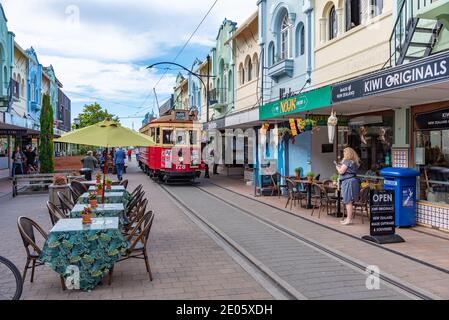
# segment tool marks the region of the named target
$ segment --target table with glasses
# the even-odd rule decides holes
[[[126,223],[125,208],[124,203],[109,203],[107,204],[98,204],[97,208],[92,209],[92,217],[117,217],[122,225]],[[81,218],[82,214],[84,210],[87,206],[86,204],[76,204],[70,213],[70,218]]]
[[[115,264],[126,251],[127,247],[127,243],[123,237],[118,217],[109,217],[107,218],[94,218],[91,225],[83,225],[82,219],[62,219],[52,228],[46,241],[40,256],[40,260],[59,274],[65,279],[67,289],[80,289],[86,291],[90,291],[94,289],[109,272]]]

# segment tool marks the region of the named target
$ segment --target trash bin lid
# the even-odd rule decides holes
[[[420,175],[420,174],[417,170],[409,168],[386,168],[381,170],[381,175],[383,176],[396,177],[416,177]]]

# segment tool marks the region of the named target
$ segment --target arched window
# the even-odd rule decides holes
[[[275,63],[275,47],[273,42],[270,42],[268,49],[268,64],[269,66],[273,66]]]
[[[254,78],[257,79],[259,78],[259,59],[257,53],[255,53],[252,60],[253,60],[253,64],[255,67],[255,69]]]
[[[375,17],[381,14],[382,14],[383,10],[384,2],[383,0],[370,0],[370,9],[371,17]]]
[[[239,69],[239,73],[240,83],[242,86],[245,82],[245,70],[243,66],[243,63],[240,63]]]
[[[361,15],[360,0],[346,0],[345,5],[346,27],[346,31],[347,31],[361,24]]]
[[[337,31],[338,29],[336,13],[335,8],[336,7],[332,6],[329,12],[329,40],[330,40],[334,39],[337,35]]]
[[[21,95],[22,97],[25,96],[25,83],[24,79],[22,79],[21,84]]]
[[[296,42],[295,51],[296,57],[298,57],[304,55],[305,51],[305,32],[304,25],[301,23],[297,26],[296,31]]]
[[[290,38],[291,28],[291,24],[288,15],[287,11],[282,20],[281,26],[281,30],[280,35],[281,35],[280,42],[281,47],[280,48],[280,57],[282,61],[291,57],[291,43]]]
[[[246,64],[247,74],[247,78],[248,82],[253,80],[253,67],[251,59],[251,57],[247,56],[245,64]]]

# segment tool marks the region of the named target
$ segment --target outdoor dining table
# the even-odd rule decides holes
[[[125,205],[126,205],[127,201],[125,197],[125,193],[123,192],[105,192],[105,203],[108,204],[112,204],[121,203]],[[80,196],[78,200],[78,204],[89,204],[89,200],[90,193],[84,193],[84,194]],[[97,195],[97,199],[98,203],[102,203],[102,195]]]
[[[302,184],[306,186],[307,198],[306,210],[307,209],[313,209],[314,207],[312,203],[312,184],[317,181],[311,182],[307,181],[309,180],[298,179],[294,179],[293,182],[296,184]]]
[[[123,203],[109,203],[105,204],[98,204],[97,208],[92,209],[92,217],[115,217],[119,218],[121,225],[126,223],[125,211],[125,207]],[[81,218],[83,212],[87,205],[85,204],[76,204],[70,213],[70,218]]]
[[[70,289],[89,291],[93,290],[109,272],[110,270],[119,259],[126,252],[127,244],[120,228],[119,220],[116,216],[111,218],[94,218],[91,225],[83,225],[82,219],[61,219],[51,230],[40,255],[40,260],[55,271],[65,279],[66,287]]]
[[[105,189],[105,193],[116,192],[125,192],[126,190],[124,186],[111,186],[111,189]],[[96,186],[90,186],[88,190],[90,192],[96,191]]]
[[[339,218],[343,217],[343,213],[341,211],[341,202],[342,198],[341,193],[341,188],[340,188],[336,186],[325,186],[326,193],[327,192],[335,195],[330,197],[336,200],[337,205],[336,208],[336,212],[331,215],[333,215],[338,218]]]

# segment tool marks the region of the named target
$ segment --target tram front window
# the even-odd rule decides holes
[[[195,146],[199,144],[199,132],[196,130],[190,130],[189,132],[190,140],[190,144],[191,146]]]
[[[176,145],[187,145],[187,131],[185,130],[177,130],[176,133]]]
[[[174,142],[174,131],[172,130],[163,130],[163,144],[173,144]]]

